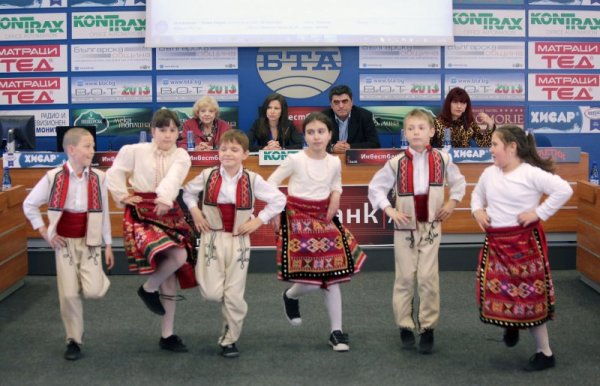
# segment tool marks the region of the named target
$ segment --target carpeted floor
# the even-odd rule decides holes
[[[75,363],[64,360],[63,328],[59,316],[55,278],[50,276],[31,276],[26,279],[26,285],[0,303],[0,385],[6,385],[226,385],[591,385],[598,385],[600,378],[600,294],[583,284],[576,271],[554,271],[557,300],[557,319],[549,324],[550,341],[557,359],[557,367],[540,373],[526,373],[520,369],[534,351],[533,341],[528,333],[522,333],[520,343],[509,350],[501,341],[501,329],[480,323],[474,299],[474,272],[441,272],[442,310],[440,325],[436,330],[434,354],[428,356],[400,349],[399,333],[393,322],[391,303],[392,272],[363,272],[350,283],[342,286],[344,309],[344,329],[350,334],[351,350],[347,353],[334,353],[327,345],[329,327],[322,297],[319,293],[301,299],[303,326],[291,328],[283,314],[280,294],[286,285],[277,281],[274,274],[249,274],[246,296],[250,309],[238,346],[242,355],[236,359],[220,358],[216,342],[221,326],[220,305],[202,301],[197,290],[184,291],[187,300],[178,304],[176,331],[191,350],[185,354],[175,354],[159,350],[160,320],[145,308],[134,292],[144,279],[136,276],[111,276],[112,285],[105,299],[84,302],[86,332],[83,358]]]

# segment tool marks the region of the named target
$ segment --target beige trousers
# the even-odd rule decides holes
[[[237,342],[241,333],[244,319],[247,313],[247,304],[244,299],[245,287],[250,254],[250,242],[248,236],[232,236],[232,233],[222,232],[211,232],[202,235],[198,253],[198,259],[196,267],[196,275],[201,294],[206,300],[222,302],[223,330],[218,342],[219,345],[224,346]]]
[[[71,340],[81,344],[83,337],[83,310],[80,291],[86,299],[103,298],[111,284],[103,271],[101,247],[88,247],[85,243],[85,238],[64,238],[67,245],[55,251],[56,271],[61,318],[65,328],[67,342]]]
[[[439,284],[438,254],[441,237],[441,225],[436,222],[432,230],[432,223],[417,222],[417,229],[413,231],[411,237],[411,231],[394,231],[395,279],[393,291],[393,308],[397,327],[415,329],[413,318],[413,306],[416,287],[419,298],[418,325],[421,333],[424,329],[435,328],[438,322],[440,305]]]

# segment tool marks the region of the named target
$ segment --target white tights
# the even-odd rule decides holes
[[[339,284],[333,284],[328,286],[326,290],[323,291],[324,295],[324,300],[328,313],[330,321],[331,332],[338,330],[342,331],[342,299]],[[315,291],[322,289],[317,285],[296,283],[286,291],[286,295],[288,298],[295,299]]]
[[[547,356],[551,356],[552,352],[550,348],[547,327],[546,323],[535,327],[529,328],[530,333],[535,341],[536,345],[536,352],[541,352]]]

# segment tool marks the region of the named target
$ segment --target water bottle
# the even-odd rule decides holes
[[[139,143],[146,143],[147,141],[147,132],[143,130],[141,130],[139,136]]]
[[[590,173],[589,182],[596,185],[600,185],[600,174],[598,168],[598,166],[596,162],[593,162],[592,165]]]
[[[189,151],[193,151],[195,150],[195,146],[194,135],[192,131],[190,129],[187,133],[187,150]]]
[[[444,130],[443,149],[449,152],[452,146],[451,137],[451,129],[447,127]]]
[[[401,142],[400,147],[401,149],[405,149],[408,148],[408,143],[406,139],[405,132],[404,130],[400,130],[401,138]]]
[[[2,191],[6,191],[10,189],[12,186],[11,178],[9,172],[9,168],[8,166],[4,166],[3,172],[2,183]]]

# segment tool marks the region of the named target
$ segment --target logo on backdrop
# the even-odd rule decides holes
[[[309,48],[295,48],[259,48],[257,55],[257,70],[265,85],[275,92],[279,93],[287,97],[301,99],[308,98],[318,95],[333,85],[339,76],[342,65],[341,51],[335,47]]]
[[[558,101],[562,102],[577,101],[600,101],[600,75],[590,73],[588,74],[540,74],[528,73],[529,83],[529,101]]]
[[[48,104],[67,104],[67,77],[43,77],[41,78],[8,78],[0,79],[0,104],[9,105]]]
[[[14,46],[8,46],[0,47],[0,73],[51,72],[63,72],[67,70],[67,50],[65,45],[51,44],[53,45],[36,45]]]
[[[561,69],[590,70],[600,67],[600,43],[588,42],[554,42],[537,41],[533,42],[529,42],[529,68],[538,69]]]
[[[587,106],[559,106],[531,105],[529,108],[529,118],[528,127],[539,133],[563,134],[596,133],[600,133],[600,108]]]
[[[2,15],[0,18],[0,40],[5,41],[34,40],[43,40],[66,39],[66,13],[48,13],[40,14],[20,14]]]

